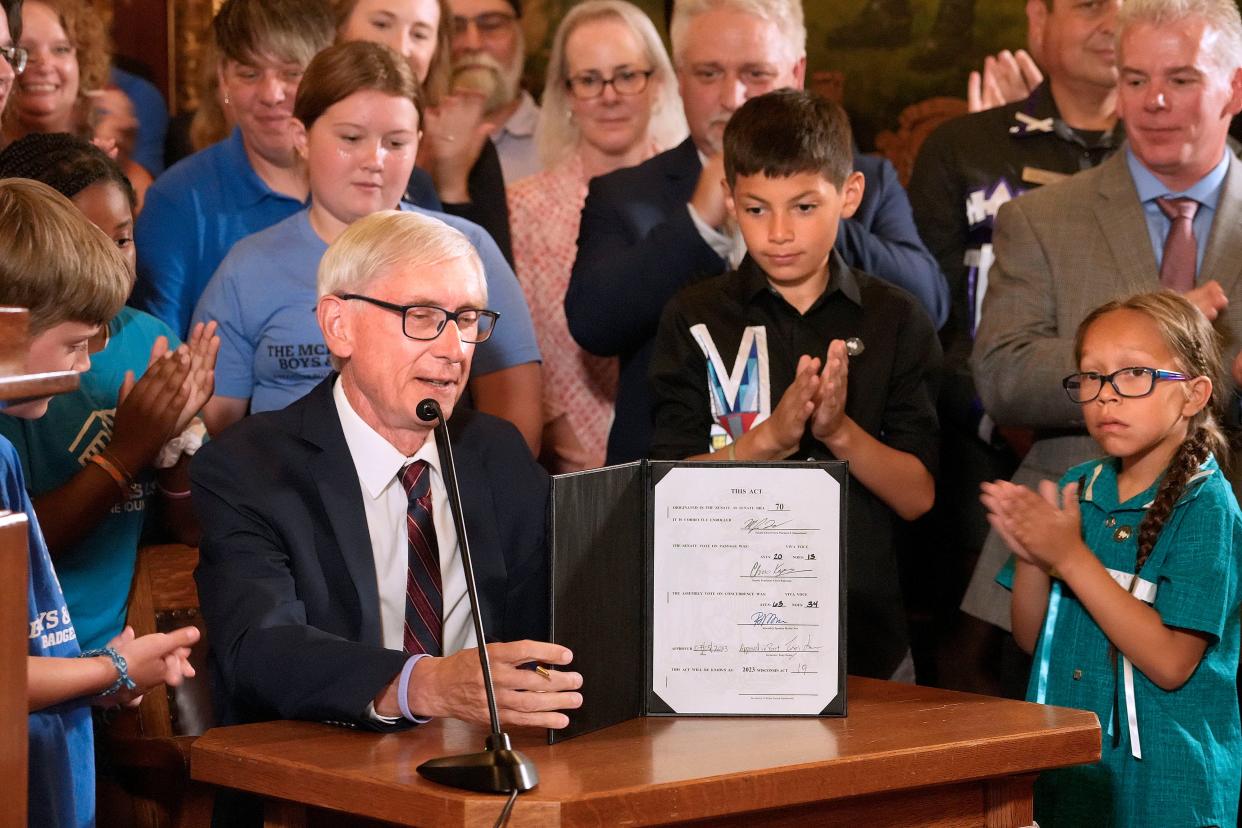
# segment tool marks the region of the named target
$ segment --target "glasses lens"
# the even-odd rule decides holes
[[[1066,378],[1063,383],[1069,397],[1076,402],[1089,402],[1097,396],[1102,386],[1102,379],[1098,374],[1090,373],[1078,373]]]
[[[574,77],[570,79],[570,89],[576,97],[584,99],[596,97],[600,95],[604,85],[601,76],[594,74],[582,74]]]
[[[613,79],[614,87],[619,94],[631,95],[641,93],[647,84],[649,73],[631,70],[627,70],[618,73]]]
[[[24,71],[27,61],[28,52],[23,48],[19,47],[0,47],[0,52],[13,69],[15,73],[20,74]]]
[[[471,322],[472,330],[468,332],[463,328],[463,339],[469,342],[480,343],[488,339],[493,332],[497,317],[495,314],[485,311],[471,312],[475,318]]]
[[[443,309],[427,306],[415,306],[407,309],[404,318],[404,331],[407,336],[414,339],[426,340],[435,339],[447,322],[447,312]]]
[[[1154,374],[1146,368],[1130,368],[1117,372],[1114,376],[1114,383],[1118,391],[1122,396],[1133,397],[1139,397],[1144,396],[1151,392],[1154,384]]]
[[[515,19],[511,16],[500,12],[490,12],[479,15],[475,18],[476,24],[481,34],[486,35],[492,35],[507,30]]]

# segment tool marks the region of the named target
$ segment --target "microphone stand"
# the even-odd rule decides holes
[[[472,613],[482,674],[488,702],[491,729],[483,752],[428,760],[416,769],[427,779],[447,786],[480,792],[516,794],[534,788],[538,783],[538,774],[534,763],[518,751],[512,749],[509,736],[501,730],[476,585],[448,430],[440,406],[434,399],[428,398],[419,403],[416,410],[418,417],[425,422],[433,422],[441,468],[454,520]]]

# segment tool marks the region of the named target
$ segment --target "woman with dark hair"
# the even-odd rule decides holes
[[[293,103],[303,72],[316,53],[333,41],[334,22],[325,0],[226,0],[212,23],[218,54],[217,70],[223,102],[236,124],[229,138],[187,158],[170,168],[151,189],[135,230],[139,244],[138,279],[132,302],[184,334],[194,307],[211,276],[236,240],[264,229],[303,209],[308,193],[305,172],[294,150]]]
[[[452,13],[446,0],[332,0],[340,41],[366,40],[385,44],[404,57],[424,89],[427,107],[418,165],[412,173],[405,196],[412,204],[442,210],[480,225],[491,234],[507,261],[512,264],[510,222],[499,155],[482,122],[481,101],[462,94],[447,94],[451,66]]]
[[[308,67],[294,105],[298,151],[306,164],[311,197],[310,206],[267,230],[240,241],[228,255],[202,295],[194,315],[195,322],[219,321],[222,345],[215,395],[204,411],[213,433],[242,418],[249,411],[280,409],[308,392],[331,372],[329,356],[312,309],[316,301],[316,272],[327,247],[354,221],[381,210],[402,209],[433,216],[466,234],[481,256],[488,289],[488,307],[502,314],[494,334],[476,348],[470,384],[474,407],[514,422],[536,452],[539,438],[540,359],[528,311],[515,278],[490,237],[478,226],[457,217],[402,203],[401,198],[417,153],[422,100],[418,81],[406,62],[387,46],[363,41],[338,44],[320,53]]]

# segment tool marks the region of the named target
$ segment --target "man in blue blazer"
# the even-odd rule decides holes
[[[653,402],[647,375],[655,335],[664,305],[682,288],[696,279],[722,274],[740,252],[725,225],[721,137],[729,116],[748,98],[784,87],[803,87],[806,33],[800,0],[677,0],[672,17],[671,40],[690,137],[680,145],[637,166],[593,179],[582,214],[577,254],[564,303],[571,336],[587,351],[603,356],[620,356],[621,367],[615,417],[606,454],[610,464],[648,456]],[[855,154],[855,166],[866,178],[866,192],[855,216],[843,222],[836,246],[846,263],[906,289],[918,299],[938,327],[948,318],[948,284],[918,236],[908,199],[888,161]]]
[[[331,247],[320,264],[318,319],[338,371],[288,409],[249,416],[200,451],[191,468],[194,499],[204,526],[197,580],[211,647],[212,678],[221,724],[286,717],[330,721],[381,730],[396,729],[440,715],[486,723],[488,717],[464,577],[433,431],[415,412],[420,400],[433,397],[449,420],[487,637],[489,650],[502,720],[519,726],[564,727],[568,719],[559,711],[580,705],[578,673],[523,669],[533,663],[565,665],[572,656],[562,647],[533,640],[547,635],[546,475],[534,462],[519,433],[507,422],[474,411],[452,411],[468,379],[474,344],[487,338],[492,326],[480,261],[466,237],[433,218],[387,210],[354,223]]]

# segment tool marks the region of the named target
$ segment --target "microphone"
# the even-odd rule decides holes
[[[432,781],[452,787],[482,792],[515,794],[534,788],[538,783],[538,774],[533,762],[518,751],[512,749],[509,736],[501,730],[474,573],[448,430],[442,410],[436,400],[429,398],[421,401],[416,408],[416,414],[424,422],[435,422],[434,430],[443,478],[457,533],[460,552],[472,614],[481,668],[489,709],[491,732],[486,740],[484,752],[428,760],[417,768],[420,774]]]

